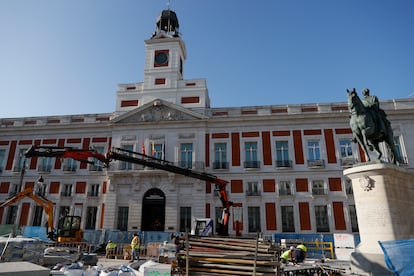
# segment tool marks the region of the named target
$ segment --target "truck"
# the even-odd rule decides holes
[[[221,179],[214,175],[182,167],[176,166],[171,162],[141,153],[136,152],[125,149],[114,147],[105,154],[100,153],[94,149],[79,149],[71,147],[41,146],[33,145],[25,152],[25,158],[38,157],[46,157],[69,158],[79,161],[95,165],[97,160],[106,168],[110,166],[110,162],[114,160],[127,162],[141,165],[147,167],[163,170],[208,182],[214,184],[221,201],[223,209],[221,217],[217,222],[216,230],[217,234],[224,236],[228,236],[228,228],[230,213],[230,208],[233,204],[229,199],[227,194],[226,187],[228,181]],[[48,215],[49,235],[53,235],[52,232],[53,222],[53,203],[49,202],[46,198],[40,198],[34,195],[32,190],[26,190],[20,193],[19,199],[28,196],[42,206]],[[66,240],[70,238],[79,239],[79,235],[80,229],[76,230],[72,228],[66,229],[64,225],[70,225],[58,222],[57,237],[67,235]],[[212,230],[199,231],[204,228],[204,225],[210,225],[213,230],[213,221],[206,224],[205,219],[196,219],[192,226],[192,232],[201,234],[210,235]],[[10,205],[18,200],[16,197],[12,203],[3,203],[0,207],[6,204]],[[62,221],[69,221],[71,217],[68,217]],[[25,173],[23,168],[22,175]],[[73,218],[72,220],[78,220]]]

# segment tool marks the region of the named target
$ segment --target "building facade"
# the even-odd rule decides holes
[[[359,148],[352,140],[347,102],[212,108],[205,79],[184,80],[184,67],[186,59],[186,46],[180,36],[178,18],[172,10],[164,10],[157,20],[155,33],[146,42],[144,77],[143,82],[118,85],[116,111],[109,113],[0,119],[0,201],[3,202],[13,194],[27,187],[35,187],[40,176],[45,180],[40,192],[55,203],[54,221],[65,214],[82,216],[82,229],[108,229],[154,231],[184,231],[189,228],[193,218],[200,217],[218,218],[222,211],[222,205],[213,185],[207,182],[161,170],[114,160],[107,169],[99,162],[93,165],[67,158],[41,157],[24,158],[24,152],[32,145],[81,148],[88,149],[92,147],[104,154],[114,147],[142,153],[170,161],[178,166],[209,173],[228,181],[227,192],[232,203],[229,230],[230,235],[264,233],[358,233],[358,226],[351,184],[343,175],[343,170],[366,159]],[[414,99],[383,100],[381,104],[393,126],[399,164],[412,172],[414,156]],[[41,207],[28,198],[0,210],[1,224],[44,225],[47,219]],[[22,167],[25,173],[22,179]]]

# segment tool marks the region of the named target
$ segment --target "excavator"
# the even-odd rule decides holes
[[[41,206],[47,215],[47,236],[51,241],[66,242],[81,242],[83,239],[83,231],[80,226],[81,224],[81,216],[72,216],[66,215],[59,219],[57,229],[54,229],[53,214],[53,210],[54,204],[40,193],[32,187],[27,187],[22,191],[18,192],[4,202],[0,204],[0,209],[13,204],[27,197],[31,199]],[[39,146],[32,145],[27,151],[26,150],[20,177],[20,186],[21,186],[25,172],[26,158],[37,157],[47,157],[70,158],[82,162],[94,164],[96,162],[88,160],[88,158],[92,157],[104,162],[106,161],[105,156],[92,149],[88,150],[81,150],[70,147],[61,147]]]
[[[80,149],[69,147],[41,146],[32,145],[25,153],[26,158],[35,157],[33,156],[43,157],[71,158],[78,161],[95,165],[98,159],[104,167],[109,167],[111,161],[115,160],[138,164],[143,166],[162,170],[186,176],[208,182],[214,184],[221,201],[223,209],[221,217],[217,223],[216,230],[217,234],[223,236],[228,236],[228,229],[230,214],[230,208],[233,204],[229,199],[227,194],[226,187],[229,182],[211,174],[177,166],[166,160],[157,158],[144,154],[120,148],[114,147],[104,155],[93,149]],[[59,222],[58,236],[59,232],[66,233]],[[72,236],[76,231],[72,229],[70,232]],[[53,225],[50,221],[48,225]],[[200,223],[204,223],[201,219]]]

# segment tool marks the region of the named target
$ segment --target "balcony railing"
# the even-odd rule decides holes
[[[63,171],[68,172],[75,172],[76,170],[76,165],[74,164],[65,164],[63,167]]]
[[[70,192],[69,192],[65,191],[67,192],[62,192],[59,194],[63,197],[72,197],[72,193]]]
[[[317,188],[313,188],[312,191],[312,195],[327,195],[327,191],[325,189]]]
[[[46,165],[40,164],[38,167],[38,171],[43,172],[51,172],[52,166],[53,165]]]
[[[244,161],[244,168],[260,168],[260,161]]]
[[[344,157],[340,159],[341,166],[351,166],[357,163],[357,160],[353,157]]]
[[[98,197],[99,195],[100,194],[96,191],[92,192],[88,192],[87,196],[90,197]]]
[[[289,189],[280,189],[279,191],[279,195],[282,196],[289,196],[293,194],[291,190]]]
[[[325,167],[325,163],[324,160],[320,159],[316,160],[307,160],[308,164],[308,168],[321,168]]]
[[[246,196],[259,196],[261,195],[261,191],[259,190],[256,191],[248,190],[245,192]]]
[[[94,165],[90,164],[89,167],[89,171],[92,171],[90,172],[94,171],[98,172],[99,171],[103,171],[103,167],[100,165],[92,164]]]
[[[276,160],[275,163],[276,163],[276,167],[279,168],[291,168],[292,166],[292,161],[290,160]]]
[[[229,169],[229,162],[213,162],[213,169]]]

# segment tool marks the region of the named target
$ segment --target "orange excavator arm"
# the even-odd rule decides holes
[[[18,193],[13,196],[1,204],[0,203],[0,208],[2,208],[13,204],[21,200],[26,197],[30,198],[41,206],[47,215],[48,223],[48,236],[52,235],[54,233],[53,228],[53,202],[40,195],[36,195],[33,188],[29,187]]]

